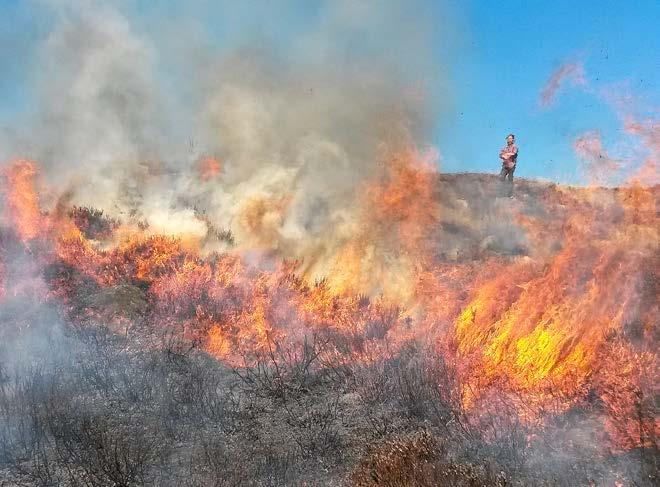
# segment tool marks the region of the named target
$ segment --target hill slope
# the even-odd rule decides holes
[[[660,188],[585,189],[517,179],[514,200],[502,197],[496,176],[469,174],[432,176],[432,191],[420,206],[426,179],[422,179],[417,194],[395,195],[397,185],[389,181],[368,196],[383,207],[348,248],[379,281],[405,271],[407,280],[382,289],[406,288],[406,300],[398,302],[376,291],[368,295],[332,288],[333,281],[313,281],[306,276],[304,263],[281,260],[280,249],[249,253],[240,248],[206,255],[179,239],[138,230],[118,245],[113,237],[127,230],[98,210],[60,206],[50,211],[26,211],[8,191],[5,211],[10,216],[1,232],[0,385],[0,464],[7,483],[81,485],[539,485],[610,484],[616,480],[652,485],[657,477],[657,413],[653,400],[657,339],[657,204]],[[433,212],[420,231],[418,213],[397,213],[401,208]],[[28,216],[38,222],[36,230],[25,237]]]

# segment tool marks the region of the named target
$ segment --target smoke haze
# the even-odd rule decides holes
[[[318,273],[328,272],[333,256],[358,226],[355,201],[366,182],[386,176],[385,160],[391,155],[429,141],[441,108],[439,92],[446,94],[448,82],[431,64],[431,25],[405,1],[382,8],[375,2],[332,2],[320,8],[314,24],[297,29],[286,46],[269,43],[269,32],[257,32],[270,16],[291,17],[299,5],[265,7],[258,13],[229,1],[216,6],[197,1],[176,13],[188,34],[181,36],[181,26],[152,13],[133,23],[125,13],[134,7],[129,3],[51,1],[38,4],[52,15],[51,25],[40,47],[33,77],[38,100],[31,114],[2,134],[3,159],[18,155],[39,161],[51,190],[49,207],[64,193],[73,205],[98,207],[114,217],[148,224],[151,232],[206,238],[209,226],[230,230],[239,238],[237,244],[321,263]],[[209,32],[194,20],[203,12],[220,12],[228,19],[242,20],[246,29]],[[199,161],[209,157],[219,161],[220,172],[212,178],[199,178]]]

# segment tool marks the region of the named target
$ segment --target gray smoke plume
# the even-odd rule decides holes
[[[34,74],[38,102],[33,115],[24,119],[24,137],[2,135],[10,152],[35,159],[44,169],[46,182],[60,194],[68,192],[72,204],[94,206],[123,219],[131,217],[148,222],[152,231],[169,234],[188,234],[203,240],[210,225],[234,232],[239,245],[279,251],[286,257],[316,259],[330,254],[355,228],[355,199],[365,181],[377,178],[385,155],[408,145],[428,142],[440,104],[438,93],[447,91],[447,79],[432,67],[437,61],[432,51],[433,31],[445,26],[432,26],[422,16],[425,7],[404,2],[389,3],[385,9],[379,2],[332,2],[321,6],[313,24],[286,36],[257,32],[269,26],[274,15],[283,26],[301,4],[240,6],[233,2],[195,2],[175,13],[178,23],[161,18],[156,11],[134,19],[131,4],[88,1],[54,2],[40,4],[54,15],[51,28],[39,50],[39,62]],[[198,22],[207,11],[246,23],[244,32],[228,30],[226,44],[213,41],[214,32]],[[198,163],[209,156],[217,159],[222,169],[217,178],[199,178]]]

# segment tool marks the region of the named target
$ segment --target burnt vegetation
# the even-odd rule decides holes
[[[598,361],[604,373],[584,385],[580,401],[567,408],[551,406],[565,401],[551,382],[544,391],[547,411],[534,421],[522,421],[527,400],[498,378],[492,378],[471,407],[464,397],[471,389],[456,358],[456,344],[408,338],[394,347],[392,330],[410,331],[410,322],[397,307],[377,306],[366,296],[355,297],[355,315],[340,316],[342,327],[328,320],[308,326],[289,315],[267,317],[276,327],[260,329],[260,312],[242,303],[244,290],[232,282],[219,291],[208,286],[209,275],[226,262],[216,254],[194,268],[171,240],[152,238],[133,245],[133,260],[122,257],[103,267],[103,282],[62,261],[51,263],[33,275],[49,289],[47,299],[35,300],[23,295],[5,295],[0,312],[0,485],[75,486],[284,486],[288,485],[417,486],[529,486],[613,485],[617,481],[636,486],[655,486],[658,476],[657,411],[652,360],[621,372],[618,365],[632,361],[619,333],[610,335]],[[117,223],[94,210],[73,208],[71,218],[90,240],[111,232]],[[327,294],[326,283],[307,284],[287,273],[269,292],[272,303],[295,292]],[[2,231],[2,250],[20,262],[33,254],[8,231]],[[519,241],[481,246],[460,245],[474,258],[485,252],[512,254]],[[603,423],[609,422],[624,447],[603,452]],[[232,327],[240,320],[261,331],[258,347],[254,335],[242,335]],[[645,332],[636,321],[622,332],[632,334],[643,349]],[[454,222],[451,235],[473,241],[482,238],[457,229],[460,222]],[[652,297],[657,281],[654,273],[643,282],[643,292]],[[214,347],[232,349],[232,361],[214,358]],[[159,248],[174,248],[167,259],[157,259]],[[205,338],[214,329],[219,343],[210,347]],[[183,293],[173,276],[186,276]],[[9,268],[4,281],[9,282],[19,273]],[[338,308],[335,298],[328,298],[328,309]],[[147,273],[139,263],[153,260]],[[291,328],[286,338],[277,331]],[[249,307],[248,319],[240,313]]]
[[[51,311],[31,317],[34,328],[10,344],[26,353],[19,362],[3,363],[0,379],[0,465],[4,481],[12,485],[73,485],[96,486],[169,485],[311,485],[402,486],[598,485],[611,481],[614,468],[635,485],[652,485],[657,471],[657,451],[648,448],[603,458],[594,444],[590,450],[571,435],[587,434],[588,416],[578,410],[568,412],[538,438],[540,430],[520,423],[506,394],[493,398],[492,407],[476,419],[460,405],[458,378],[452,366],[434,352],[412,343],[397,357],[349,365],[337,360],[332,336],[309,336],[299,343],[287,345],[270,342],[271,348],[256,356],[246,356],[246,366],[229,368],[192,345],[184,348],[164,335],[146,332],[142,338],[159,347],[137,347],[135,341],[102,326],[79,329],[53,329]]]

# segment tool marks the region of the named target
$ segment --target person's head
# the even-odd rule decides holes
[[[507,144],[510,145],[514,143],[515,139],[515,135],[511,133],[506,137]]]

